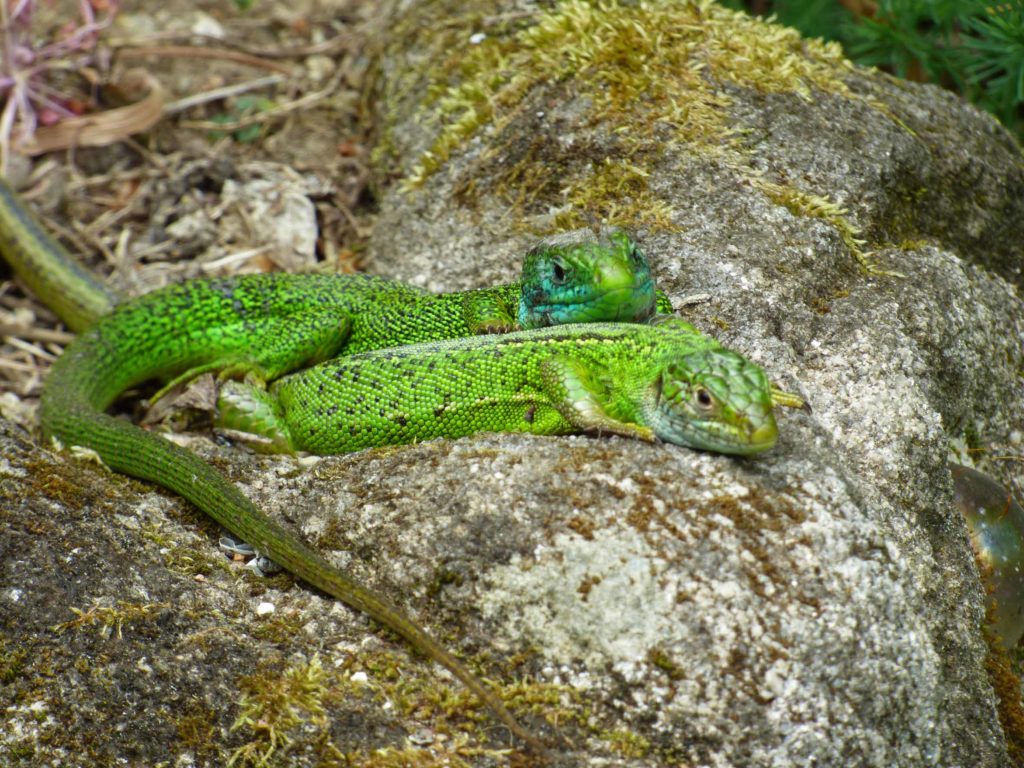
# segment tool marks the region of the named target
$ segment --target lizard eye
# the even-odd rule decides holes
[[[710,410],[714,403],[714,399],[709,390],[702,386],[696,388],[694,392],[694,398],[697,405],[703,410]]]
[[[559,262],[554,262],[552,265],[552,274],[555,282],[560,284],[566,281],[566,268]]]

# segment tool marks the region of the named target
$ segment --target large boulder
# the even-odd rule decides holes
[[[443,291],[514,276],[516,254],[530,236],[596,218],[637,231],[669,296],[711,295],[683,309],[686,318],[764,365],[777,382],[806,396],[813,412],[783,414],[781,444],[767,456],[741,461],[616,441],[608,459],[594,461],[591,441],[575,444],[574,481],[550,501],[558,510],[544,546],[498,559],[477,602],[499,622],[493,634],[534,651],[651,745],[650,759],[705,765],[1005,765],[1021,740],[1019,695],[983,632],[983,592],[963,521],[951,502],[950,457],[980,462],[1007,481],[1020,469],[984,457],[1019,452],[1024,418],[1024,308],[1018,294],[1024,275],[1024,155],[997,121],[940,89],[907,83],[848,64],[837,49],[705,3],[610,4],[565,3],[533,17],[458,15],[437,23],[436,3],[405,16],[384,59],[390,167],[399,180],[386,197],[370,263],[379,271]]]

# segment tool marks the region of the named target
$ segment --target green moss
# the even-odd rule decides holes
[[[259,617],[249,628],[250,634],[258,639],[280,645],[288,642],[300,635],[304,624],[303,615],[300,611],[293,611],[286,614],[274,613],[264,617]]]
[[[495,137],[490,157],[513,157],[505,167],[490,168],[462,185],[463,193],[483,178],[518,207],[558,207],[555,227],[580,225],[589,216],[628,226],[671,227],[671,207],[647,182],[651,167],[665,156],[665,146],[686,145],[738,168],[746,168],[743,150],[728,117],[731,98],[723,86],[734,85],[767,93],[790,92],[810,101],[815,90],[856,98],[841,79],[850,66],[837,46],[801,38],[796,32],[707,2],[670,4],[647,2],[628,3],[570,0],[536,16],[529,25],[507,35],[491,35],[440,67],[420,115],[441,121],[437,137],[403,181],[403,189],[417,189],[472,137],[485,128]],[[540,87],[565,90],[558,99],[584,110],[576,122],[607,138],[600,147],[576,144],[572,152],[554,151],[555,158],[517,137],[530,132],[504,130],[529,112],[530,96]],[[856,238],[847,227],[842,234]]]
[[[6,640],[0,637],[0,683],[7,684],[14,682],[21,674],[25,667],[25,663],[28,655],[27,649],[21,648],[8,648]]]
[[[345,754],[344,766],[361,766],[361,768],[470,768],[470,764],[460,758],[450,750],[444,749],[439,753],[433,749],[429,750],[413,747],[398,749],[391,747],[369,751],[361,751]],[[495,760],[500,760],[507,757],[507,750],[461,749],[457,750],[464,754],[488,756]]]
[[[673,681],[677,681],[685,678],[685,671],[677,664],[660,648],[653,648],[648,651],[647,657],[647,661],[652,665],[663,672]]]
[[[713,81],[751,87],[764,92],[795,92],[810,100],[812,88],[850,94],[838,75],[849,66],[837,46],[802,39],[798,33],[704,1],[684,4],[567,1],[538,16],[536,22],[511,37],[491,37],[470,48],[460,63],[460,83],[445,89],[443,97],[429,106],[444,118],[443,130],[406,180],[407,186],[418,186],[449,158],[452,152],[487,124],[500,131],[530,90],[540,84],[572,80],[580,99],[589,103],[592,120],[608,122],[629,149],[651,146],[666,128],[677,141],[712,147],[732,139],[726,115],[730,100]]]
[[[571,723],[584,726],[591,720],[592,712],[579,690],[567,685],[526,680],[520,680],[503,688],[501,695],[504,702],[512,711],[542,717],[555,728]]]
[[[21,743],[23,744],[14,745],[9,748],[11,757],[17,760],[28,760],[28,759],[36,756],[36,750],[34,745],[30,743]]]
[[[555,226],[560,229],[574,229],[586,225],[589,218],[599,218],[607,222],[665,230],[677,229],[672,222],[673,211],[670,205],[656,196],[648,187],[649,172],[630,162],[628,158],[605,158],[591,171],[589,176],[569,180],[564,190],[570,204],[555,217]]]
[[[402,656],[385,651],[361,655],[350,665],[350,670],[366,671],[369,681],[366,685],[357,684],[347,680],[339,683],[352,689],[348,694],[371,691],[378,702],[386,702],[400,715],[431,723],[432,729],[457,740],[468,738],[485,742],[487,732],[493,722],[487,710],[461,685],[440,681],[431,673],[415,674]],[[555,728],[572,722],[582,726],[588,722],[591,713],[580,692],[569,686],[522,679],[505,684],[489,683],[509,710],[518,717],[541,717]],[[486,670],[478,659],[469,664],[475,673],[486,679]],[[512,659],[513,666],[525,659]]]
[[[450,586],[461,586],[464,581],[464,573],[446,566],[442,564],[434,568],[433,575],[426,589],[428,596],[432,599],[442,599],[442,594],[445,589]]]
[[[831,309],[832,302],[837,299],[845,298],[849,296],[849,292],[844,289],[840,289],[831,291],[824,295],[815,296],[810,299],[808,303],[811,309],[822,315],[829,313]],[[803,407],[798,405],[797,407]]]
[[[599,737],[608,744],[611,750],[625,758],[642,758],[648,755],[651,749],[651,745],[649,741],[635,732],[625,729],[602,732]]]
[[[116,607],[95,605],[85,610],[70,608],[77,618],[57,625],[51,629],[59,634],[72,629],[80,629],[86,627],[99,627],[101,634],[108,637],[114,630],[120,640],[123,636],[123,629],[126,625],[153,621],[170,606],[164,603],[138,604],[119,601]]]
[[[462,765],[460,757],[508,754],[482,747],[492,723],[488,712],[461,686],[438,680],[429,668],[410,666],[405,655],[387,650],[362,651],[348,659],[344,666],[325,668],[316,655],[307,663],[299,663],[282,671],[275,667],[241,679],[239,686],[243,692],[241,711],[231,730],[243,733],[248,741],[234,751],[228,766],[254,766],[287,765],[290,752],[314,750],[323,765]],[[383,702],[399,717],[427,723],[435,733],[445,735],[428,750],[358,749],[344,754],[333,744],[327,713],[344,702],[348,707],[361,699],[375,710]],[[498,690],[510,710],[541,715],[556,724],[585,716],[577,696],[564,687],[522,682]],[[190,721],[181,724],[189,738],[195,737],[197,723]],[[353,679],[354,672],[366,672],[365,681]]]
[[[846,247],[867,273],[900,277],[906,277],[900,273],[881,270],[871,259],[871,255],[863,250],[866,241],[860,237],[861,232],[846,216],[846,210],[825,197],[805,192],[788,185],[779,184],[760,178],[753,178],[752,183],[774,202],[787,208],[795,216],[818,218],[828,223],[837,231]]]
[[[245,568],[238,568],[232,571],[240,577],[246,586],[248,595],[252,597],[259,597],[267,594],[272,591],[286,592],[295,585],[295,576],[285,569],[271,574],[260,575],[250,568]]]
[[[227,766],[266,766],[279,750],[287,750],[292,743],[296,730],[308,725],[323,729],[327,723],[324,699],[328,691],[328,676],[316,654],[307,662],[299,663],[278,674],[268,672],[243,678],[240,684],[243,694],[241,712],[232,727],[232,731],[243,730],[251,739],[233,752]]]
[[[163,533],[162,527],[155,525],[148,525],[141,529],[142,537],[157,545],[166,567],[174,572],[193,578],[197,576],[209,576],[218,571],[228,574],[233,573],[229,563],[225,557],[208,555],[202,546],[185,546],[177,544],[171,537]]]
[[[73,510],[81,510],[93,507],[98,511],[107,511],[115,498],[116,490],[99,480],[91,469],[86,469],[78,462],[54,461],[48,458],[41,458],[25,462],[25,468],[29,476],[29,484],[35,495],[50,499]],[[120,477],[117,482],[135,482]]]
[[[433,722],[436,729],[454,731],[453,725],[446,725],[445,721],[458,721],[458,732],[475,733],[480,725],[488,722],[488,716],[479,703],[464,687],[439,681],[432,675],[410,674],[406,660],[402,656],[386,651],[381,651],[362,658],[357,666],[366,672],[373,685],[375,697],[381,703],[388,702],[399,715]]]
[[[217,729],[218,713],[199,700],[191,700],[184,708],[184,712],[173,720],[178,738],[182,746],[203,764],[223,764],[223,758],[217,745],[218,737]]]
[[[866,273],[896,275],[879,269],[846,211],[822,194],[766,179],[748,163],[747,152],[730,116],[731,88],[752,89],[762,93],[791,93],[810,102],[818,91],[856,100],[899,122],[886,105],[851,91],[843,79],[852,67],[836,44],[801,38],[794,30],[727,9],[709,0],[688,3],[618,2],[611,0],[566,0],[539,14],[526,16],[495,32],[467,13],[454,13],[460,36],[486,27],[489,35],[477,45],[451,45],[450,28],[432,30],[458,52],[441,56],[416,117],[417,124],[437,126],[435,139],[402,180],[402,190],[418,189],[472,138],[486,131],[485,151],[453,180],[455,200],[471,208],[484,193],[492,194],[521,218],[538,215],[537,232],[579,227],[596,220],[625,227],[672,230],[671,194],[651,188],[649,181],[656,164],[673,161],[679,149],[722,163],[797,216],[819,218],[833,227]],[[566,138],[571,148],[536,124],[553,102],[564,106],[578,130]],[[422,33],[402,33],[412,44],[424,39]]]

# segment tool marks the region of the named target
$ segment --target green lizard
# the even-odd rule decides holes
[[[650,266],[641,250],[624,232],[609,229],[597,234],[583,229],[546,238],[526,253],[519,283],[458,293],[436,295],[395,281],[363,275],[246,275],[216,280],[194,280],[169,288],[155,304],[204,307],[235,301],[229,294],[238,289],[242,303],[270,301],[270,312],[302,315],[339,314],[343,325],[336,332],[338,349],[351,352],[429,340],[547,326],[561,323],[622,320],[636,323],[673,308],[664,294],[655,292]],[[75,261],[38,222],[8,185],[0,178],[0,250],[22,280],[74,331],[81,331],[112,310],[121,298]],[[258,306],[242,306],[245,316],[251,318]],[[262,298],[277,294],[283,297],[278,301]]]
[[[277,379],[268,390],[232,381],[223,386],[219,407],[221,424],[270,440],[279,450],[331,455],[382,445],[410,443],[440,437],[459,437],[482,431],[515,432],[552,435],[586,432],[613,434],[744,456],[769,449],[777,438],[771,387],[762,369],[678,318],[663,317],[650,324],[595,323],[566,325],[489,337],[471,337],[403,346],[334,359]]]
[[[47,304],[70,329],[77,332],[82,330],[111,309],[120,297],[70,257],[29,211],[5,181],[0,177],[0,251],[30,289]]]

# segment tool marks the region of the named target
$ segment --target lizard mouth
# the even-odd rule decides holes
[[[597,291],[583,291],[542,304],[534,304],[528,315],[533,321],[529,327],[537,327],[580,322],[645,322],[653,316],[656,308],[653,280],[644,283]]]
[[[656,430],[659,437],[664,441],[700,450],[732,455],[748,455],[763,452],[774,446],[777,438],[777,428],[773,418],[769,418],[752,430],[748,425],[735,425],[712,422],[701,422],[673,419],[673,428],[663,432]]]

